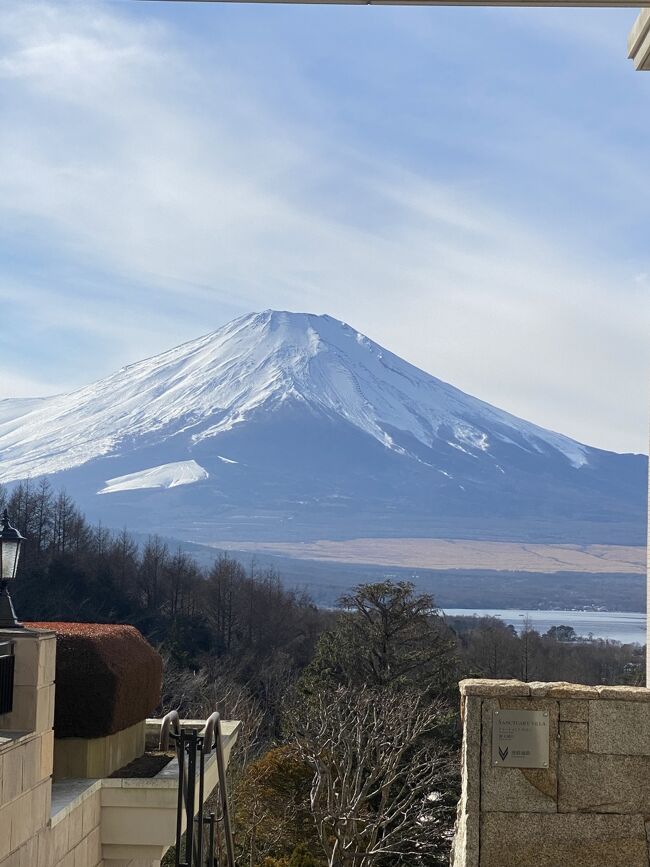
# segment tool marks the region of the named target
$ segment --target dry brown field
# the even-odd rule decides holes
[[[262,542],[223,541],[213,546],[223,550],[248,551],[308,560],[440,570],[469,569],[543,573],[570,572],[601,574],[613,573],[644,574],[646,569],[646,548],[638,546],[546,544],[411,538],[389,539],[359,538],[345,541],[283,542]]]

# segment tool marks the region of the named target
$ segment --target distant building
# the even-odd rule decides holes
[[[634,63],[636,69],[640,71],[650,71],[650,9],[644,9],[639,15],[630,34],[628,41],[628,53],[630,58]]]

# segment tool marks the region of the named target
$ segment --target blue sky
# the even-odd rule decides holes
[[[268,308],[330,312],[437,376],[522,417],[607,449],[647,451],[650,279],[648,142],[650,138],[650,74],[635,73],[624,50],[635,10],[497,9],[291,6],[5,0],[0,11],[0,289],[3,314],[0,347],[0,397],[37,395],[70,389],[214,328],[241,313]]]

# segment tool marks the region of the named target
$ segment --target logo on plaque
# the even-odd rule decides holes
[[[527,768],[547,768],[549,764],[549,711],[507,710],[502,709],[493,711],[492,741],[492,764],[496,766]]]

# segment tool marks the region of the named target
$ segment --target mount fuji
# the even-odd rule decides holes
[[[328,316],[269,311],[243,316],[212,333],[125,368],[96,383],[67,394],[42,399],[0,400],[0,482],[8,484],[47,475],[56,487],[65,487],[90,517],[112,525],[206,543],[222,540],[254,540],[416,536],[644,544],[647,459],[644,455],[621,455],[593,448],[520,419],[467,394],[404,361],[348,325]]]

